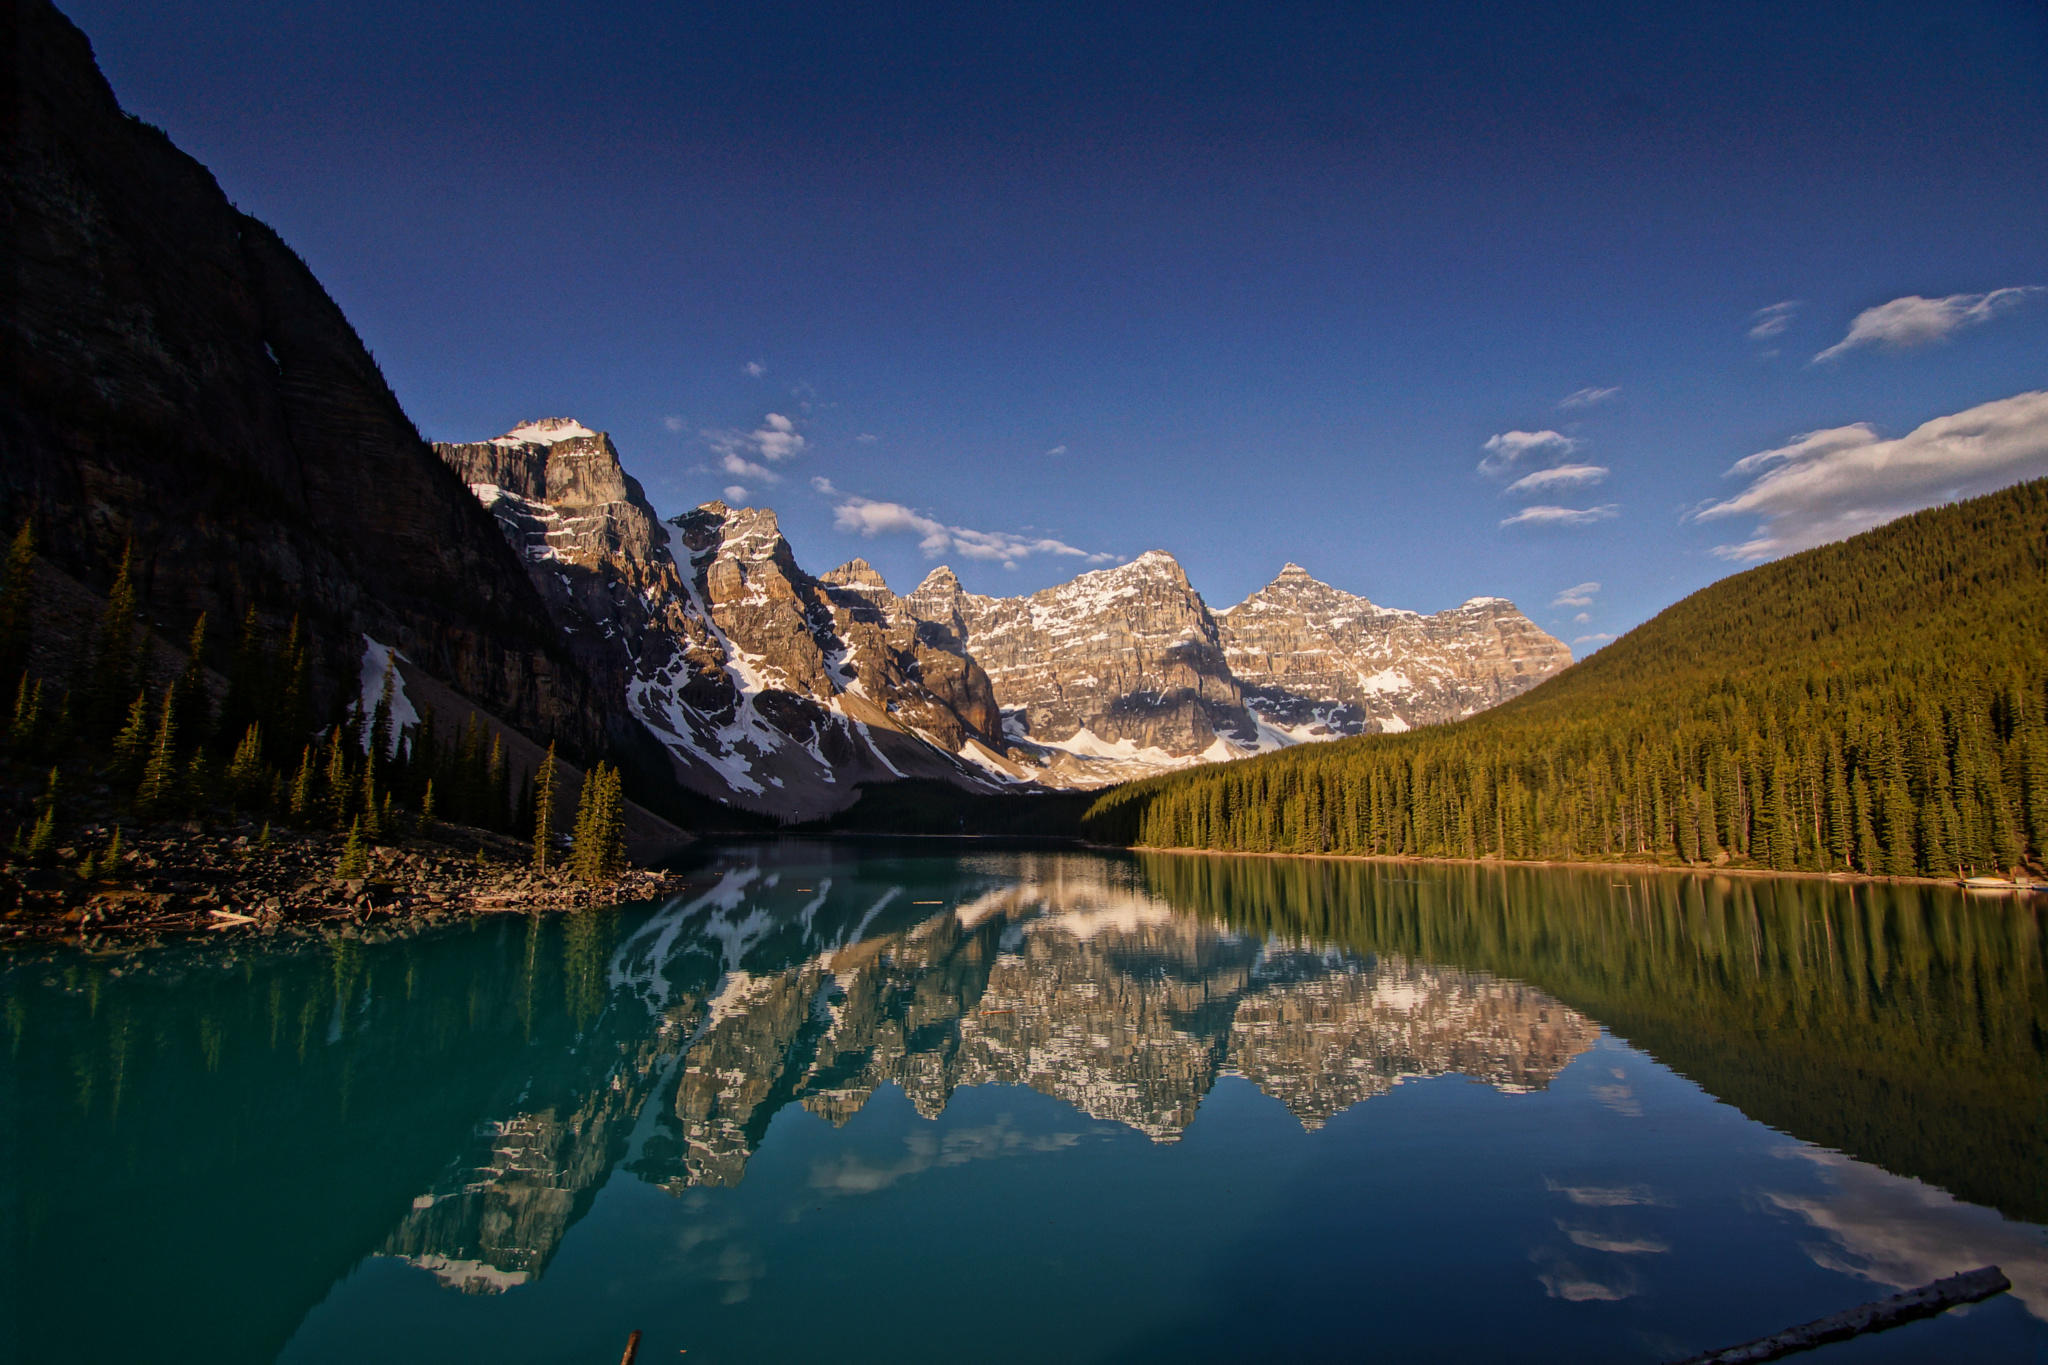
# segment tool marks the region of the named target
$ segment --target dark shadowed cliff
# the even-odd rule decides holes
[[[269,228],[231,206],[209,172],[153,128],[122,113],[80,30],[40,0],[0,0],[8,72],[0,128],[0,524],[34,520],[40,547],[53,565],[102,592],[132,539],[145,616],[176,636],[203,610],[223,652],[247,607],[279,634],[294,614],[305,617],[321,647],[315,689],[327,705],[354,676],[364,633],[392,646],[515,726],[590,753],[633,732],[617,699],[600,695],[555,633],[542,602],[487,513],[421,439],[348,322],[304,264]]]

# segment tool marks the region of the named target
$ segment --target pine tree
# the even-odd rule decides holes
[[[27,753],[33,751],[41,741],[43,685],[40,679],[33,679],[24,671],[17,684],[7,732],[9,744],[18,752]]]
[[[346,725],[338,724],[331,728],[321,787],[321,800],[327,821],[337,828],[350,818],[352,787],[342,735]]]
[[[203,660],[207,622],[206,614],[202,612],[198,617],[188,638],[186,666],[173,686],[176,702],[176,713],[182,718],[186,744],[203,745],[210,739],[211,714],[205,685]]]
[[[364,832],[373,839],[381,837],[383,832],[378,793],[375,781],[375,762],[366,759],[361,779],[360,808],[362,812],[358,822],[364,826]]]
[[[293,780],[288,807],[289,813],[294,820],[309,821],[317,815],[316,769],[312,746],[308,744],[302,751],[302,757]]]
[[[293,616],[278,663],[278,669],[283,675],[272,712],[272,732],[286,743],[302,742],[311,732],[311,644],[298,617]]]
[[[146,815],[161,815],[178,796],[177,725],[174,691],[167,691],[159,708],[157,724],[136,796],[136,808]]]
[[[146,692],[138,691],[129,708],[126,721],[114,739],[113,746],[117,769],[131,778],[138,773],[149,744],[149,706]]]
[[[545,872],[549,869],[555,827],[554,823],[556,750],[555,743],[551,742],[539,766],[534,783],[533,857],[536,870]]]
[[[132,543],[125,548],[104,609],[89,666],[81,691],[89,727],[111,722],[119,713],[120,702],[139,681],[140,668],[136,636],[137,600],[132,578]]]
[[[393,713],[395,701],[395,667],[387,663],[371,723],[368,755],[373,765],[384,763],[391,754],[393,746]]]
[[[342,880],[362,879],[369,873],[368,850],[362,836],[361,822],[359,818],[351,827],[337,866],[336,877]]]
[[[265,782],[260,723],[251,722],[235,749],[227,773],[229,787],[236,801],[249,801],[259,797]]]
[[[571,870],[578,878],[594,885],[613,880],[625,867],[622,797],[618,770],[601,761],[586,774],[579,799],[575,822]]]
[[[23,848],[25,855],[31,862],[46,861],[54,851],[56,834],[56,812],[60,778],[59,770],[53,766],[49,772],[44,792],[36,804],[36,819]]]
[[[487,807],[481,822],[487,827],[498,830],[509,830],[512,825],[509,767],[502,735],[493,731],[486,767],[487,779]]]

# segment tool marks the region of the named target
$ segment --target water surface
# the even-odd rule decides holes
[[[1748,1338],[1986,1262],[2004,1266],[2016,1291],[1983,1305],[1822,1353],[1815,1360],[2043,1359],[2048,1335],[2048,964],[2035,911],[1940,890],[1526,869],[1450,868],[785,842],[718,849],[675,900],[565,917],[494,916],[405,940],[16,959],[6,966],[6,1325],[17,1359],[615,1361],[629,1329],[645,1331],[642,1360],[741,1361],[1464,1359],[1656,1361]]]

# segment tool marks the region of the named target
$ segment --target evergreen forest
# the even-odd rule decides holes
[[[11,540],[0,585],[0,812],[12,817],[5,855],[29,867],[53,863],[61,829],[85,811],[138,825],[188,820],[261,823],[266,844],[270,825],[346,834],[337,876],[364,877],[370,847],[433,831],[481,830],[534,841],[536,866],[548,870],[558,827],[557,762],[553,745],[536,772],[518,774],[501,736],[471,711],[459,726],[441,725],[430,708],[409,724],[399,723],[396,674],[387,667],[374,706],[351,691],[331,715],[319,715],[311,679],[315,643],[295,618],[281,636],[267,635],[252,608],[240,623],[219,699],[207,679],[209,621],[198,616],[174,674],[152,648],[126,556],[74,675],[44,677],[32,665],[35,544],[26,522]],[[622,782],[617,767],[600,761],[578,788],[569,872],[592,884],[609,881],[626,867]],[[116,867],[122,852],[118,823],[107,847],[72,870],[83,880]]]
[[[1967,501],[1920,512],[1855,537],[1745,571],[1691,595],[1598,653],[1504,705],[1452,725],[1330,742],[1127,784],[1102,794],[1082,819],[1089,837],[1114,844],[1237,851],[1640,862],[1885,875],[1952,876],[2039,864],[2048,847],[2048,480],[2036,480]]]

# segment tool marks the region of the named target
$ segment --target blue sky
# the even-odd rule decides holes
[[[1498,593],[1583,651],[1742,564],[1940,498],[2048,470],[2048,371],[2048,12],[2036,3],[1925,5],[1121,5],[260,5],[241,0],[71,0],[122,102],[209,165],[238,205],[277,226],[337,297],[428,437],[480,440],[535,416],[570,415],[608,431],[664,515],[738,487],[778,512],[802,562],[816,571],[861,553],[904,590],[942,559],[977,591],[1022,593],[1154,546],[1173,551],[1214,607],[1237,601],[1292,559],[1335,585],[1422,611]]]

